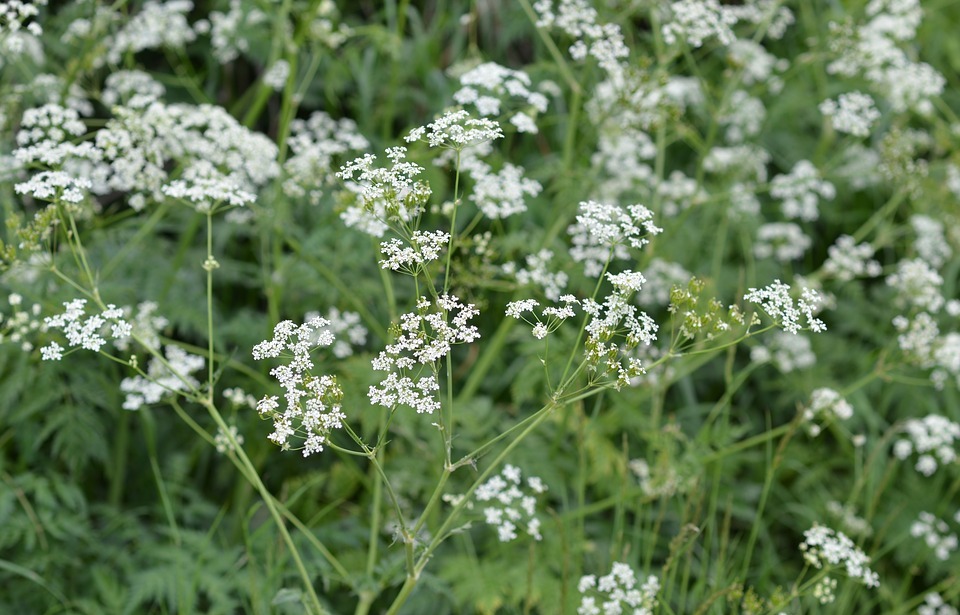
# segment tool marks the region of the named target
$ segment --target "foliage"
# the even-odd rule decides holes
[[[0,2],[0,269],[0,613],[804,613],[956,613],[960,427],[960,121],[957,117],[960,17],[949,2],[675,1],[362,2],[237,0],[100,2]]]

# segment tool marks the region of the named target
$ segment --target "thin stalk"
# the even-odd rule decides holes
[[[284,522],[284,518],[279,509],[272,495],[266,487],[249,458],[230,430],[214,404],[205,399],[201,403],[207,410],[211,417],[230,442],[233,451],[240,463],[246,471],[246,476],[253,484],[260,494],[272,517],[279,531],[284,542],[290,551],[307,593],[314,612],[319,615],[324,615],[328,612],[323,607],[313,586],[312,580],[304,564],[301,556]]]
[[[550,401],[534,414],[536,419],[529,424],[526,429],[504,448],[466,491],[460,501],[455,506],[439,529],[435,532],[434,537],[416,562],[413,572],[408,574],[406,580],[397,596],[387,611],[387,615],[395,615],[406,601],[416,585],[423,570],[437,548],[446,538],[450,529],[459,515],[465,507],[474,491],[493,473],[512,451],[517,446],[550,415],[552,411],[559,407],[554,401]]]

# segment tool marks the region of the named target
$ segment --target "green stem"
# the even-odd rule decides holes
[[[505,447],[466,491],[461,499],[455,506],[439,529],[435,532],[433,538],[416,563],[413,571],[408,573],[407,577],[399,593],[387,611],[387,615],[396,615],[401,607],[406,601],[415,587],[423,570],[437,548],[446,538],[449,531],[459,515],[465,507],[474,491],[492,474],[513,450],[559,406],[552,400],[535,413],[535,420],[531,421],[527,428]],[[433,496],[438,496],[439,488]],[[445,470],[445,476],[450,473]]]
[[[245,471],[247,477],[260,494],[293,558],[315,613],[319,615],[323,615],[328,612],[323,607],[314,588],[312,580],[304,564],[301,556],[284,522],[284,518],[279,509],[277,503],[263,482],[254,466],[240,444],[234,436],[214,404],[206,400],[201,402],[221,431],[229,440],[233,451]]]

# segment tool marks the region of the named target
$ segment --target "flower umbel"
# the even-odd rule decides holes
[[[282,321],[275,326],[273,338],[256,345],[253,350],[253,359],[276,358],[282,356],[290,358],[289,364],[275,367],[269,372],[285,390],[286,408],[281,411],[278,396],[264,396],[257,405],[257,409],[262,417],[271,417],[274,422],[274,432],[267,437],[285,450],[292,448],[288,438],[298,433],[305,437],[302,448],[304,457],[323,450],[332,430],[341,428],[345,417],[340,404],[343,394],[335,376],[322,375],[317,377],[310,372],[314,366],[309,354],[313,348],[331,346],[335,340],[333,333],[327,329],[330,323],[325,319],[317,317],[299,326],[291,321]]]
[[[582,576],[578,584],[578,590],[582,595],[581,602],[577,610],[577,615],[609,615],[627,612],[637,615],[651,615],[658,604],[656,596],[660,588],[659,578],[651,574],[642,585],[638,586],[638,580],[632,568],[625,563],[615,561],[609,574],[598,578],[593,575]]]

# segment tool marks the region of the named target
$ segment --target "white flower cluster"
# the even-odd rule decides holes
[[[593,4],[587,0],[560,0],[555,13],[554,0],[538,0],[532,5],[538,17],[537,28],[558,28],[576,40],[569,48],[570,55],[577,61],[583,61],[588,55],[594,58],[606,72],[618,75],[621,69],[620,61],[629,55],[629,49],[626,45],[619,25],[612,23],[599,23],[597,11]]]
[[[652,469],[646,459],[636,458],[628,461],[628,468],[636,476],[639,487],[645,496],[652,498],[669,498],[678,493],[687,492],[695,486],[696,476],[692,472],[681,473],[683,468],[678,468],[678,464],[658,460],[656,467]],[[643,378],[649,378],[651,374],[647,373]],[[657,373],[662,373],[663,370],[658,369]],[[669,374],[665,378],[672,378]]]
[[[480,337],[478,329],[467,322],[480,312],[471,304],[464,305],[456,296],[444,295],[432,302],[424,296],[418,301],[417,311],[402,315],[399,324],[394,327],[397,338],[393,344],[388,344],[371,363],[374,370],[390,372],[377,386],[370,386],[368,396],[372,404],[394,409],[399,405],[411,407],[419,413],[431,414],[442,406],[434,393],[440,388],[437,379],[438,361],[448,354],[454,344],[471,343]],[[429,311],[433,304],[438,311]],[[407,375],[414,370],[413,377]]]
[[[882,268],[879,262],[872,258],[875,252],[872,246],[868,243],[857,244],[855,239],[848,235],[841,235],[832,246],[828,247],[828,257],[823,265],[823,272],[829,276],[843,282],[849,281],[857,277],[876,277],[882,273]]]
[[[280,170],[277,161],[278,148],[274,142],[264,135],[253,132],[243,126],[223,108],[211,105],[164,104],[157,101],[142,109],[119,107],[115,109],[116,116],[96,134],[96,143],[109,165],[104,171],[103,191],[138,192],[129,202],[134,209],[143,209],[148,196],[159,200],[163,198],[162,187],[169,183],[167,168],[173,163],[184,169],[199,165],[193,173],[200,177],[211,175],[210,169],[215,169],[225,182],[220,188],[242,200],[247,200],[240,192],[255,194],[259,187],[278,175]],[[185,179],[184,190],[193,180]]]
[[[573,306],[581,303],[574,295],[564,295],[558,298],[562,305],[558,306],[549,306],[542,309],[539,315],[533,310],[541,305],[535,299],[526,299],[507,303],[505,314],[509,317],[523,320],[532,326],[532,334],[538,339],[543,339],[549,334],[558,329],[563,321],[576,315],[575,311]],[[534,322],[523,315],[528,312],[533,316]]]
[[[264,84],[277,91],[283,90],[290,74],[290,66],[289,62],[283,59],[279,59],[264,72],[262,79]]]
[[[525,168],[506,162],[498,173],[493,171],[492,167],[477,156],[466,153],[462,153],[460,163],[460,169],[468,174],[473,181],[473,189],[469,197],[486,217],[493,219],[503,219],[527,210],[525,197],[534,197],[541,193],[542,187],[538,181],[524,177]]]
[[[592,317],[585,328],[587,334],[585,358],[590,368],[600,373],[613,373],[617,375],[614,387],[618,388],[630,383],[631,379],[643,373],[644,369],[639,359],[628,353],[642,344],[649,345],[657,339],[658,326],[653,319],[630,302],[633,295],[640,290],[645,281],[641,273],[628,270],[618,274],[606,273],[607,278],[613,286],[613,291],[605,297],[602,304],[587,298],[582,303],[583,311]]]
[[[931,374],[931,379],[938,390],[942,390],[949,375],[953,375],[958,386],[960,386],[960,333],[952,332],[939,338],[933,353],[933,361],[936,368]]]
[[[414,129],[405,137],[405,141],[409,143],[421,140],[425,137],[429,146],[460,150],[504,137],[498,122],[484,118],[472,118],[466,110],[453,110],[445,113],[439,118],[428,124]]]
[[[869,137],[871,125],[881,117],[880,111],[876,109],[873,99],[868,95],[857,91],[840,94],[836,101],[829,99],[822,102],[819,107],[820,112],[825,116],[830,118],[833,128],[839,132],[850,134],[857,137]]]
[[[954,164],[948,164],[946,167],[946,186],[954,198],[960,199],[960,167]]]
[[[442,231],[421,231],[417,230],[412,233],[409,243],[397,238],[392,238],[386,242],[380,242],[380,252],[386,257],[378,262],[381,268],[396,271],[403,271],[415,276],[423,267],[427,263],[438,259],[442,250],[449,244],[450,235]]]
[[[783,86],[783,80],[777,73],[784,73],[789,67],[789,60],[779,58],[768,52],[760,43],[747,39],[737,39],[730,44],[727,49],[727,59],[731,65],[741,70],[741,81],[745,85],[763,84],[773,94],[779,93]],[[726,10],[733,9],[729,5]]]
[[[164,347],[165,362],[153,357],[149,363],[146,377],[139,375],[122,379],[119,389],[126,394],[122,408],[129,410],[137,410],[146,405],[160,402],[165,396],[184,391],[196,391],[201,384],[191,373],[204,369],[205,363],[204,358],[187,352],[178,346],[170,345]]]
[[[802,552],[806,562],[819,570],[826,565],[831,567],[843,565],[848,576],[871,588],[879,587],[879,575],[869,568],[870,558],[848,537],[843,533],[815,523],[812,528],[804,532],[804,540],[799,547]]]
[[[733,144],[739,144],[752,137],[756,136],[761,132],[766,116],[766,110],[761,99],[749,95],[745,90],[737,90],[731,95],[728,109],[719,119],[720,123],[726,127],[725,137],[727,142]]]
[[[813,352],[810,340],[805,336],[795,334],[782,331],[778,331],[767,339],[765,345],[760,345],[751,349],[750,356],[752,362],[759,363],[771,362],[780,372],[786,373],[811,367],[816,364],[816,356]]]
[[[343,392],[334,376],[316,376],[310,373],[314,366],[309,354],[313,348],[331,346],[336,339],[330,330],[322,330],[331,323],[322,318],[317,317],[299,326],[289,320],[278,323],[275,328],[273,338],[257,344],[252,351],[255,360],[285,356],[290,357],[289,364],[275,367],[269,372],[285,390],[286,408],[281,412],[277,396],[264,396],[256,407],[261,416],[268,416],[274,420],[274,431],[267,437],[285,450],[291,449],[289,438],[299,432],[304,438],[303,457],[322,451],[332,430],[341,428],[345,417],[340,403],[343,396]]]
[[[837,580],[829,576],[825,576],[814,585],[812,593],[813,597],[818,600],[821,604],[829,604],[835,601],[835,592],[837,585]]]
[[[164,195],[190,203],[198,212],[207,213],[215,211],[220,205],[224,204],[235,207],[243,206],[257,200],[255,195],[242,189],[232,178],[224,175],[208,162],[200,160],[187,167],[180,178],[162,186],[161,190]]]
[[[77,111],[54,104],[47,104],[40,107],[25,110],[21,120],[21,126],[16,138],[18,147],[13,151],[14,159],[24,167],[36,163],[49,167],[61,167],[65,161],[72,159],[85,159],[98,160],[101,154],[89,142],[73,143],[70,139],[83,135],[87,130]]]
[[[92,189],[92,183],[89,179],[76,177],[61,171],[42,171],[25,182],[19,183],[14,186],[16,193],[29,195],[36,199],[57,202],[65,202],[73,204],[80,204],[85,198],[85,191]]]
[[[598,578],[594,575],[585,575],[579,580],[578,590],[582,595],[577,611],[577,615],[620,615],[627,612],[637,615],[652,615],[658,604],[656,596],[660,589],[659,578],[651,574],[642,585],[638,585],[638,579],[632,568],[627,563],[615,562],[609,574]]]
[[[738,22],[738,16],[716,0],[681,0],[670,3],[669,10],[665,15],[661,31],[665,42],[671,45],[682,39],[693,48],[700,48],[707,39],[714,38],[722,45],[731,45],[737,38],[731,28]]]
[[[222,392],[223,397],[235,407],[246,407],[252,409],[256,409],[259,400],[239,387],[225,388]]]
[[[819,218],[818,204],[820,199],[831,200],[836,196],[836,190],[833,184],[825,180],[820,179],[818,170],[812,163],[806,160],[801,160],[795,164],[790,173],[775,176],[771,182],[770,193],[772,197],[782,201],[782,212],[789,220],[798,218],[805,221],[815,221]]]
[[[0,311],[0,343],[11,343],[18,344],[23,352],[31,352],[34,347],[30,339],[42,325],[42,321],[39,317],[42,310],[42,305],[34,303],[28,310],[22,308],[23,302],[23,297],[16,293],[11,293],[8,297],[8,302],[13,314],[4,319],[4,314]]]
[[[941,465],[957,464],[957,453],[956,446],[960,441],[960,425],[941,415],[932,414],[920,419],[909,419],[902,428],[907,437],[898,440],[894,445],[892,454],[902,461],[916,453],[918,457],[914,467],[917,472],[928,477],[934,474]]]
[[[909,362],[913,363],[923,368],[929,368],[935,366],[934,354],[939,334],[939,327],[931,315],[926,312],[919,312],[912,320],[902,315],[896,316],[891,323],[900,334],[897,339],[898,346]]]
[[[99,352],[107,343],[107,338],[122,339],[131,336],[132,327],[124,318],[124,311],[110,303],[100,314],[87,315],[86,307],[87,299],[77,299],[63,303],[65,311],[55,316],[43,318],[46,330],[59,329],[65,334],[68,348],[81,348]],[[42,360],[62,360],[64,347],[53,341],[41,349]]]
[[[193,3],[189,0],[168,0],[162,1],[148,0],[143,5],[140,11],[127,20],[121,30],[102,41],[107,50],[104,55],[96,56],[95,65],[99,67],[105,64],[121,65],[123,55],[134,54],[143,50],[167,48],[174,49],[183,48],[185,44],[196,39],[196,34],[185,17],[193,8]]]
[[[6,0],[0,4],[0,41],[3,45],[3,49],[13,55],[17,54],[17,48],[11,45],[10,39],[16,39],[15,35],[20,32],[26,22],[31,21],[26,26],[26,30],[31,34],[38,37],[42,35],[43,31],[39,23],[31,18],[39,16],[39,8],[48,4],[47,0],[34,0],[27,2],[20,0]]]
[[[115,347],[122,351],[127,351],[135,336],[137,342],[150,349],[159,349],[161,345],[159,332],[169,324],[168,318],[156,314],[158,306],[155,302],[145,301],[138,304],[136,314],[131,318],[132,309],[124,308],[125,318],[130,322],[132,331],[130,337],[118,339],[114,342]]]
[[[225,13],[220,11],[210,12],[209,27],[214,57],[223,65],[237,58],[241,52],[246,52],[250,46],[246,33],[267,20],[267,15],[255,6],[240,0],[230,0],[229,10]]]
[[[29,47],[40,49],[40,44],[37,39],[43,34],[43,29],[35,18],[40,14],[40,7],[47,5],[47,0],[35,0],[31,2],[25,2],[21,0],[8,0],[0,4],[0,68],[4,67],[4,59],[12,60],[21,54]]]
[[[855,30],[831,24],[834,34],[830,49],[839,57],[826,67],[829,73],[850,76],[864,77],[882,92],[893,109],[898,112],[913,110],[925,115],[933,113],[932,99],[940,95],[946,82],[943,76],[927,63],[912,61],[901,45],[913,39],[922,17],[922,11],[919,0],[871,0],[867,6],[868,21]]]
[[[801,288],[801,298],[795,303],[790,294],[791,287],[777,279],[770,285],[760,289],[750,288],[748,293],[744,296],[744,300],[752,303],[759,304],[762,310],[768,315],[786,332],[795,334],[802,328],[800,322],[801,315],[806,318],[807,326],[813,332],[818,333],[826,330],[825,324],[815,316],[822,299],[817,291],[806,287]]]
[[[501,105],[504,97],[518,98],[529,107],[514,114],[509,121],[521,132],[538,133],[534,120],[537,113],[546,113],[548,106],[548,98],[540,92],[531,91],[531,79],[525,72],[510,69],[492,62],[486,62],[462,74],[459,79],[461,87],[453,96],[454,101],[461,105],[473,105],[481,116],[495,116],[501,114]]]
[[[110,73],[106,78],[100,100],[109,107],[120,104],[136,109],[143,108],[161,99],[165,92],[164,86],[147,73],[139,70],[122,70]]]
[[[937,390],[942,390],[948,378],[952,375],[960,387],[960,333],[951,332],[941,336],[937,323],[931,315],[926,312],[920,312],[911,319],[899,315],[893,319],[893,325],[898,332],[897,343],[905,358],[908,362],[924,369],[932,369],[930,377]],[[960,302],[954,300],[947,303],[947,313],[956,317],[960,312]]]
[[[663,215],[669,217],[676,216],[682,211],[702,202],[706,198],[706,193],[699,185],[695,178],[689,177],[679,170],[673,170],[668,177],[656,184],[656,191],[661,200],[661,207]]]
[[[853,407],[836,391],[830,388],[823,387],[817,389],[812,392],[809,405],[804,408],[803,415],[804,424],[809,434],[815,437],[821,433],[823,427],[813,421],[821,420],[825,424],[837,420],[849,420],[853,415]]]
[[[935,557],[943,561],[949,559],[951,553],[958,549],[958,538],[956,533],[950,533],[950,528],[947,523],[928,512],[922,511],[915,522],[911,525],[910,532],[911,536],[922,539],[928,548],[933,549]]]
[[[711,173],[731,175],[742,179],[746,182],[767,182],[767,165],[771,159],[770,152],[755,144],[739,144],[726,147],[717,146],[710,149],[703,161],[704,170]],[[735,192],[735,186],[731,186],[731,192]]]
[[[230,437],[219,426],[218,431],[214,438],[214,444],[218,453],[223,454],[234,451],[234,447]],[[240,434],[238,429],[234,424],[228,427],[230,436],[236,441],[238,445],[242,445],[244,441],[244,437]]]
[[[759,259],[768,259],[772,257],[781,262],[787,262],[801,258],[806,251],[812,245],[812,241],[797,224],[789,222],[772,222],[761,225],[758,229],[756,241],[754,245],[754,255]]]
[[[599,276],[610,259],[630,259],[627,247],[639,249],[648,243],[647,235],[655,235],[663,231],[652,222],[653,213],[643,205],[635,204],[624,208],[616,204],[603,203],[591,201],[580,202],[576,223],[566,230],[571,236],[570,254],[574,261],[583,263],[585,274],[589,277]]]
[[[359,314],[355,312],[342,312],[333,306],[321,320],[325,320],[327,324],[315,329],[310,340],[314,342],[326,336],[328,332],[334,335],[335,340],[330,349],[336,358],[345,358],[352,355],[354,346],[361,346],[366,343],[368,330],[360,323],[361,319]],[[320,314],[316,312],[310,312],[305,315],[306,322],[314,321]]]
[[[516,263],[510,262],[504,264],[501,269],[505,274],[514,276],[519,285],[534,285],[540,287],[547,298],[555,301],[559,299],[568,282],[568,276],[564,271],[550,272],[548,266],[553,257],[553,252],[547,249],[543,249],[535,254],[530,254],[525,257],[525,267],[519,269]]]
[[[342,166],[336,176],[348,182],[347,188],[357,193],[360,203],[358,208],[348,209],[341,217],[348,226],[356,226],[369,233],[381,237],[387,228],[387,222],[395,221],[408,222],[423,211],[423,206],[432,194],[428,184],[416,179],[425,169],[414,163],[406,161],[406,147],[395,147],[386,149],[386,156],[391,162],[390,168],[375,168],[376,155],[367,154]]]
[[[521,527],[529,535],[538,541],[542,540],[540,519],[536,515],[536,496],[544,493],[548,489],[540,478],[535,476],[528,477],[526,481],[527,490],[522,489],[522,473],[518,467],[507,464],[499,475],[495,475],[479,486],[474,493],[474,499],[483,505],[483,512],[486,523],[496,528],[500,542],[510,542],[518,537],[517,530]],[[456,497],[447,500],[455,501]],[[467,506],[472,507],[472,503]]]
[[[918,607],[917,615],[960,615],[960,611],[945,602],[942,596],[936,592],[931,592],[925,595],[924,604]]]
[[[919,256],[935,268],[940,268],[952,255],[952,250],[945,236],[943,223],[926,215],[916,214],[911,216],[909,222],[916,236],[914,243],[914,248]]]
[[[603,172],[605,178],[598,188],[597,195],[599,200],[615,201],[625,193],[634,191],[637,187],[649,185],[653,179],[653,169],[644,160],[654,160],[657,151],[655,145],[649,135],[643,131],[620,122],[621,115],[614,115],[613,121],[605,122],[598,127],[597,150],[591,157],[592,166]],[[605,114],[601,117],[611,117]]]
[[[886,283],[896,291],[895,303],[899,306],[910,306],[933,313],[938,312],[944,305],[945,301],[941,291],[941,287],[944,281],[940,274],[923,259],[903,259],[898,263],[896,272],[886,277]]]
[[[335,120],[322,111],[316,111],[307,119],[294,119],[290,125],[290,136],[287,142],[291,155],[282,166],[287,178],[283,185],[284,193],[292,197],[308,196],[311,204],[317,205],[323,193],[322,188],[335,181],[334,164],[335,158],[347,153],[366,150],[369,146],[367,139],[360,135],[355,122],[347,118]]]

